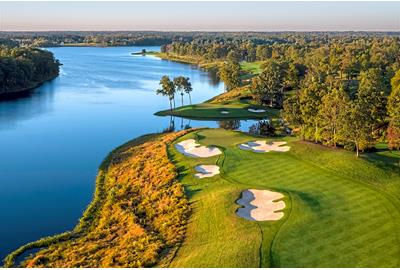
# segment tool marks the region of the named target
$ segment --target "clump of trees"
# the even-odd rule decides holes
[[[168,159],[167,147],[172,141],[192,130],[186,130],[175,133],[140,138],[114,151],[107,160],[107,166],[100,173],[103,178],[101,189],[96,190],[95,202],[89,207],[80,223],[71,234],[64,234],[52,241],[38,241],[38,245],[30,246],[43,248],[24,262],[23,267],[55,267],[59,268],[80,267],[98,268],[103,267],[148,267],[168,261],[183,240],[190,208],[189,203],[185,195],[183,186],[177,179],[177,173],[174,166]],[[13,266],[13,260],[9,257],[7,267]]]
[[[240,73],[241,69],[239,63],[235,61],[231,60],[227,61],[229,62],[224,63],[219,67],[218,74],[219,78],[224,82],[226,91],[229,91],[240,86],[241,84]]]
[[[251,96],[256,103],[283,109],[283,115],[287,123],[304,139],[327,145],[343,147],[347,149],[353,149],[358,153],[373,148],[376,142],[388,142],[389,149],[400,149],[400,115],[399,111],[400,89],[400,76],[396,71],[400,70],[400,40],[398,35],[387,33],[286,33],[267,34],[257,33],[221,33],[213,35],[195,36],[188,40],[178,40],[162,47],[163,52],[176,56],[190,57],[203,63],[218,64],[219,74],[229,92],[222,95],[224,101],[231,98]],[[251,80],[244,80],[240,65],[241,61],[253,62],[260,61],[262,70],[258,75],[253,74]]]
[[[59,68],[60,64],[58,60],[56,60],[51,52],[44,50],[33,48],[12,47],[4,46],[0,46],[0,95],[3,94],[15,93],[33,88],[45,81],[55,78],[59,73]]]
[[[306,80],[302,84],[301,89],[293,96],[285,100],[284,105],[283,116],[300,134],[303,139],[310,140],[333,146],[339,145],[350,149],[355,148],[358,157],[360,152],[373,147],[376,142],[384,140],[386,135],[389,142],[389,147],[399,149],[399,104],[400,96],[398,92],[398,78],[400,71],[393,77],[391,89],[385,83],[385,79],[381,70],[376,68],[371,68],[360,72],[358,86],[354,93],[345,90],[344,85],[327,83],[326,79],[321,81],[318,75],[308,75]]]
[[[190,92],[191,94],[192,90],[192,86],[189,78],[181,76],[175,77],[172,81],[168,76],[164,75],[159,82],[160,88],[156,90],[156,94],[168,97],[170,105],[170,110],[177,107],[176,106],[175,99],[176,93],[180,93],[181,97],[181,106],[185,105],[184,104],[184,95],[188,93],[190,105],[191,104],[192,104]]]

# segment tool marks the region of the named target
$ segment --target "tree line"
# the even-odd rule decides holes
[[[330,86],[322,82],[318,82],[314,76],[310,75],[302,85],[299,91],[294,95],[285,100],[283,114],[284,118],[293,126],[303,139],[310,140],[333,146],[340,145],[348,149],[355,149],[358,157],[359,152],[373,147],[376,142],[387,140],[390,149],[400,149],[400,143],[400,77],[400,70],[391,80],[391,89],[386,88],[380,70],[373,68],[368,70],[361,72],[359,86],[353,97],[341,85]]]
[[[197,32],[131,31],[56,31],[22,32],[0,32],[0,38],[6,38],[18,42],[20,45],[46,47],[62,46],[65,44],[92,44],[102,46],[132,46],[136,45],[145,46],[162,46],[162,50],[166,50],[170,51],[174,42],[175,52],[182,54],[196,54],[201,56],[226,58],[226,54],[230,52],[233,47],[237,48],[242,47],[248,60],[252,62],[256,53],[260,56],[269,54],[271,48],[267,47],[256,48],[253,46],[262,45],[291,44],[309,44],[312,46],[319,43],[327,43],[333,39],[341,40],[344,42],[349,42],[360,37],[377,38],[386,36],[393,37],[399,37],[399,32],[315,32],[311,33],[307,32]],[[215,52],[202,48],[208,44],[215,47]],[[238,54],[235,51],[232,55]],[[194,44],[190,49],[190,44]],[[204,51],[208,55],[203,55]]]
[[[58,76],[60,63],[56,60],[51,52],[35,48],[25,47],[12,47],[0,45],[0,95],[18,92],[33,88],[43,82]]]

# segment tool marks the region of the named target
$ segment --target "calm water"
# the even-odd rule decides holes
[[[154,112],[168,108],[169,104],[167,98],[154,95],[161,75],[177,76],[182,75],[190,77],[194,90],[192,96],[193,102],[202,102],[223,91],[223,86],[205,72],[188,65],[161,60],[150,56],[131,56],[129,53],[143,49],[132,47],[117,47],[115,48],[49,48],[63,64],[60,77],[43,85],[26,97],[14,100],[0,102],[0,227],[0,258],[21,245],[39,238],[72,229],[90,201],[94,188],[94,181],[98,166],[107,153],[119,145],[142,134],[161,131],[169,126],[169,118],[153,116]],[[191,126],[217,126],[216,122],[191,121]],[[188,124],[188,120],[175,119],[176,127]],[[158,50],[158,47],[148,47],[147,50]]]

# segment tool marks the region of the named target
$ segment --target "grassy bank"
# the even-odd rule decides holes
[[[242,133],[217,129],[200,131],[186,135],[178,140],[193,138],[203,145],[217,145],[223,152],[223,156],[207,158],[192,158],[184,156],[171,145],[169,149],[171,157],[181,170],[180,174],[193,210],[188,226],[186,240],[171,263],[171,267],[399,267],[400,244],[399,240],[400,208],[398,197],[400,190],[400,180],[399,171],[393,166],[384,170],[369,160],[369,153],[358,159],[352,153],[300,141],[293,138],[284,139],[292,147],[288,153],[255,153],[238,149],[237,144],[256,139]],[[282,192],[285,196],[286,207],[283,220],[258,222],[245,220],[236,216],[235,211],[239,206],[235,202],[240,196],[240,192],[248,188],[267,189]],[[221,174],[211,178],[198,179],[194,177],[194,166],[200,164],[218,164],[221,168]]]
[[[24,246],[9,255],[5,260],[5,267],[12,267],[17,256],[34,247],[42,249],[21,264],[27,267],[138,267],[149,266],[159,263],[167,262],[183,239],[189,207],[185,198],[181,184],[176,181],[176,173],[174,165],[169,162],[166,149],[168,144],[188,131],[182,131],[177,133],[164,135],[156,134],[142,136],[118,148],[109,154],[100,167],[96,182],[96,189],[93,199],[78,224],[73,231],[51,237],[44,238]]]
[[[154,52],[148,52],[144,55],[150,55],[158,57],[164,60],[166,60],[183,63],[195,65],[199,66],[200,68],[209,69],[215,69],[224,62],[222,61],[212,61],[214,62],[205,61],[200,58],[189,56],[182,56],[175,54],[170,53]]]

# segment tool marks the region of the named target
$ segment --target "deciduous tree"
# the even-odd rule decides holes
[[[251,91],[255,100],[261,104],[269,104],[270,107],[276,106],[281,107],[283,103],[283,83],[284,75],[282,70],[279,64],[275,61],[272,60],[267,62],[263,70],[259,76],[253,78],[251,86]]]
[[[239,87],[241,82],[240,79],[240,65],[236,62],[230,61],[228,62],[223,64],[219,69],[218,74],[220,78],[225,84],[226,90],[229,91],[234,88]]]
[[[392,89],[391,93],[388,98],[387,110],[389,119],[389,125],[387,133],[388,139],[388,145],[390,149],[395,149],[400,150],[400,69],[392,79],[391,82]]]

